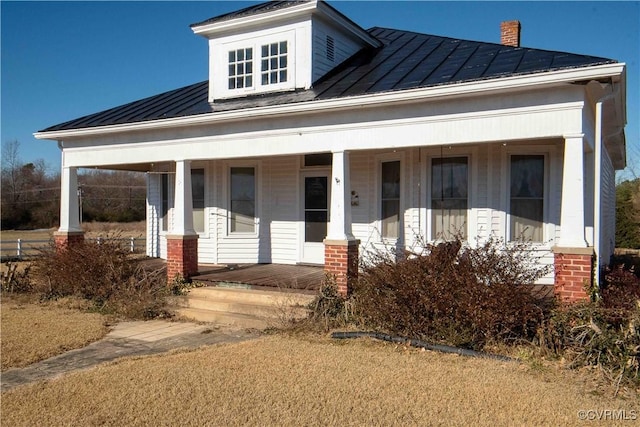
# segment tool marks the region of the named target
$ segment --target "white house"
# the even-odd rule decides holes
[[[44,129],[34,136],[58,141],[62,151],[62,207],[58,242],[70,244],[82,236],[77,213],[77,169],[85,167],[147,171],[147,255],[167,259],[169,276],[195,274],[198,264],[254,263],[319,264],[335,274],[344,293],[357,270],[357,257],[376,247],[414,248],[419,242],[446,238],[458,231],[472,244],[493,235],[506,239],[531,238],[555,272],[544,280],[565,300],[585,297],[583,286],[610,259],[614,246],[614,171],[625,167],[625,64],[611,59],[519,47],[520,25],[517,21],[502,23],[502,44],[461,40],[379,27],[364,30],[324,1],[271,1],[194,24],[192,30],[209,41],[209,80]]]

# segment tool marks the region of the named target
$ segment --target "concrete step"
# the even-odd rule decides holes
[[[269,327],[276,326],[274,320],[266,319],[244,314],[223,312],[191,308],[180,308],[174,311],[178,316],[200,322],[214,323],[218,325],[222,325],[248,329],[265,329]]]
[[[314,299],[313,295],[291,292],[215,287],[192,288],[187,295],[172,297],[169,302],[175,313],[181,316],[203,322],[210,322],[246,328],[262,329],[275,326],[283,325],[285,321],[307,317],[308,311],[305,307]]]
[[[257,304],[247,304],[234,301],[222,301],[209,298],[202,298],[190,296],[186,296],[175,305],[180,307],[223,312],[232,312],[268,318],[277,318],[284,314],[298,318],[306,316],[307,311],[306,308],[295,305],[290,305],[283,303],[279,303],[271,305]]]
[[[202,287],[191,289],[187,295],[189,297],[204,299],[209,299],[219,301],[232,301],[244,304],[271,305],[306,306],[313,300],[314,295],[291,292],[269,291],[263,290],[226,288],[220,287]]]

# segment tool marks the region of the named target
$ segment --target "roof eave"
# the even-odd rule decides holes
[[[228,111],[132,123],[33,133],[36,139],[62,140],[72,138],[119,133],[133,131],[153,130],[183,126],[190,126],[251,119],[259,117],[273,117],[282,115],[303,114],[344,109],[369,107],[425,101],[436,98],[477,95],[499,91],[528,89],[538,86],[546,86],[610,78],[615,79],[622,77],[625,69],[625,63],[613,63],[596,66],[561,70],[545,73],[541,73],[430,87],[329,99]]]
[[[318,0],[314,0],[304,3],[293,5],[289,7],[259,14],[239,17],[232,19],[209,23],[196,24],[191,27],[195,34],[210,38],[218,34],[239,29],[245,30],[248,26],[258,25],[281,20],[284,18],[291,18],[308,14],[317,9]]]

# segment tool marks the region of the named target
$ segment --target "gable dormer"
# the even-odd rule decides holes
[[[361,49],[367,47],[379,47],[381,43],[324,1],[309,1],[276,1],[264,3],[235,12],[216,17],[191,26],[194,33],[207,38],[209,42],[209,101],[291,90],[311,88],[314,82]]]

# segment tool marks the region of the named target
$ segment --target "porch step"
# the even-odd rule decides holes
[[[216,287],[193,288],[186,296],[173,297],[170,303],[174,308],[174,312],[180,316],[204,322],[211,322],[238,327],[262,329],[277,326],[283,322],[295,318],[304,318],[308,313],[306,307],[313,299],[313,295],[290,292],[269,291],[263,290]]]
[[[213,323],[221,325],[231,326],[246,329],[265,329],[274,326],[268,319],[264,319],[249,315],[236,313],[222,312],[204,309],[188,308],[180,308],[174,311],[179,316],[201,322]]]

